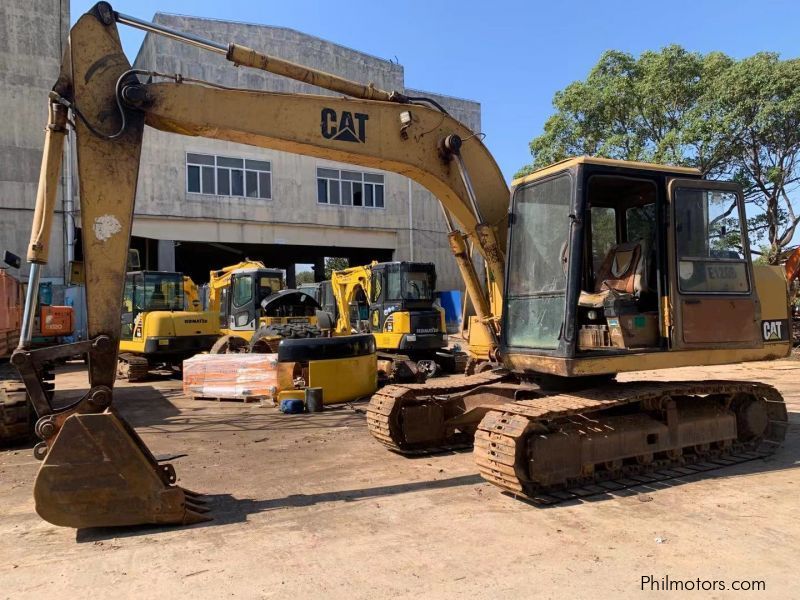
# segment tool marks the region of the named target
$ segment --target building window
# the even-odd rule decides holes
[[[375,208],[384,208],[384,175],[326,168],[317,168],[317,187],[318,203],[323,204]]]
[[[223,196],[232,196],[271,199],[271,163],[266,161],[191,153],[186,154],[187,192]]]

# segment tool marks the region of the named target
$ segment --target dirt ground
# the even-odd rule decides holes
[[[388,453],[368,436],[363,414],[347,406],[311,415],[281,415],[276,409],[253,404],[191,400],[181,395],[179,380],[165,378],[143,384],[120,385],[116,404],[155,453],[188,453],[174,463],[182,485],[207,494],[215,521],[189,527],[82,530],[57,528],[41,520],[34,512],[31,489],[38,465],[28,448],[0,451],[0,598],[82,597],[303,598],[565,598],[642,597],[641,578],[722,581],[764,581],[766,591],[694,592],[699,597],[797,597],[800,521],[797,517],[800,449],[800,361],[786,361],[639,373],[637,379],[725,378],[764,381],[777,386],[786,397],[791,423],[785,445],[774,457],[588,502],[539,508],[504,495],[478,477],[469,451],[411,459]],[[75,365],[57,376],[58,389],[82,387],[84,379]],[[659,597],[681,596],[660,591]]]

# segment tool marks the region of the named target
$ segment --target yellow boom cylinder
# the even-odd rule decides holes
[[[37,195],[30,241],[27,256],[28,263],[46,264],[48,259],[52,221],[55,209],[57,191],[62,159],[64,139],[66,134],[67,110],[64,106],[51,102],[49,106],[49,115],[45,138],[44,150],[38,185]]]
[[[231,43],[228,49],[227,58],[237,66],[244,66],[259,69],[353,97],[370,100],[395,101],[399,99],[397,93],[391,93],[375,87],[371,83],[366,85],[318,70],[262,53],[242,45]]]

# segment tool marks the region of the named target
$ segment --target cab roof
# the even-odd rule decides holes
[[[700,170],[695,168],[635,161],[630,161],[588,156],[584,155],[567,159],[554,163],[527,175],[512,181],[512,186],[516,186],[543,178],[557,172],[581,165],[595,165],[635,170],[644,170],[657,171],[672,175],[687,176],[697,178],[702,176]]]

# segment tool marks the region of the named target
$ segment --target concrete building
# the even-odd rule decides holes
[[[290,285],[295,264],[316,264],[320,275],[323,257],[346,257],[353,264],[364,264],[374,259],[431,261],[437,264],[440,289],[461,288],[460,278],[449,250],[439,204],[428,191],[403,176],[306,157],[227,142],[169,134],[147,128],[145,135],[133,233],[141,256],[150,268],[177,269],[203,281],[210,266],[217,267],[246,257],[263,259],[268,265],[286,268]],[[403,91],[410,95],[433,97],[475,131],[480,131],[480,105],[475,102],[405,88],[402,66],[291,29],[157,13],[154,20],[163,25],[225,43],[233,41],[299,63],[390,90]],[[234,87],[283,92],[327,94],[331,92],[253,69],[234,68],[224,57],[156,35],[147,34],[134,65],[138,68],[182,75]]]
[[[198,282],[207,281],[209,270],[249,257],[287,270],[288,283],[293,283],[296,264],[312,264],[320,280],[324,257],[345,257],[353,264],[365,264],[372,260],[411,260],[436,262],[440,289],[462,288],[448,244],[438,202],[426,189],[400,175],[237,144],[165,133],[146,128],[135,210],[132,246],[139,250],[143,268],[186,271]],[[0,4],[0,98],[9,116],[0,122],[0,248],[25,256],[37,186],[48,92],[55,81],[68,32],[69,0],[3,0]],[[403,66],[289,29],[158,13],[153,19],[158,23],[225,43],[233,41],[303,64],[386,89],[434,98],[475,131],[480,131],[480,106],[476,102],[405,88]],[[252,69],[236,68],[222,57],[157,35],[148,34],[135,60],[136,68],[175,73],[224,85],[261,90],[326,94],[331,92]],[[57,283],[64,282],[70,251],[67,232],[72,230],[70,214],[79,217],[67,198],[70,180],[63,177],[49,262],[43,277]],[[79,229],[73,251],[81,259]]]
[[[58,75],[62,53],[66,43],[69,23],[69,0],[1,0],[0,5],[0,104],[3,108],[3,116],[0,120],[0,254],[6,250],[25,257],[29,240],[47,117],[47,95]],[[65,238],[70,219],[65,214],[66,185],[61,185],[56,216],[53,223],[50,262],[43,274],[44,279],[58,283],[63,281],[65,270]],[[25,277],[28,271],[23,268],[19,274]]]

